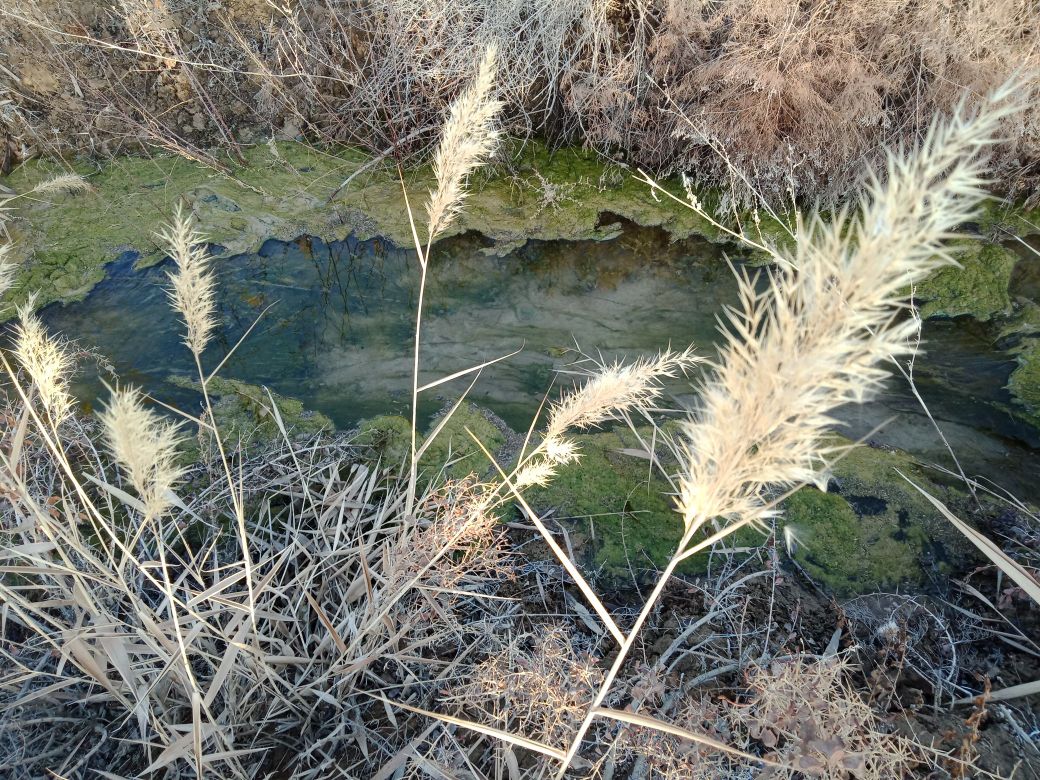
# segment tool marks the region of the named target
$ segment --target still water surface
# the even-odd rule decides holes
[[[478,237],[465,236],[438,243],[432,254],[424,332],[422,383],[521,348],[521,353],[484,371],[470,398],[495,411],[515,428],[525,429],[559,370],[575,360],[574,347],[612,359],[694,344],[703,354],[712,355],[721,306],[734,301],[735,281],[718,248],[697,239],[672,243],[658,230],[631,228],[609,242],[533,242],[502,257],[494,256]],[[314,237],[290,242],[269,241],[255,254],[215,258],[222,328],[204,358],[212,368],[259,316],[259,323],[221,372],[223,376],[269,387],[326,414],[344,429],[373,414],[407,413],[417,275],[414,254],[378,240],[326,243]],[[1025,499],[1039,499],[1037,435],[996,406],[1011,403],[1003,387],[1014,364],[994,349],[987,328],[958,322],[927,322],[925,328],[927,354],[918,357],[916,375],[920,391],[969,472],[988,477]],[[195,408],[199,399],[170,379],[193,377],[194,367],[163,289],[170,263],[135,271],[131,254],[110,265],[108,278],[83,302],[47,308],[42,315],[49,326],[106,355],[123,381],[136,383],[164,402]],[[883,396],[868,405],[841,410],[847,436],[862,437],[884,424],[871,439],[911,451],[924,460],[952,467],[950,458],[905,381],[896,376]],[[75,387],[86,406],[103,395],[97,370],[87,369]],[[435,389],[421,411],[428,416],[469,382],[465,380]],[[693,401],[689,381],[671,386],[677,405]]]

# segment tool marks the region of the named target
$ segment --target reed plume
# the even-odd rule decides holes
[[[542,452],[551,460],[561,464],[577,459],[577,447],[563,436],[570,429],[587,429],[611,419],[641,410],[648,411],[660,396],[663,389],[662,380],[685,372],[702,361],[690,347],[679,353],[668,349],[651,359],[641,358],[627,365],[619,361],[598,368],[584,385],[565,396],[551,407],[543,441]]]
[[[33,187],[31,193],[40,195],[53,194],[74,194],[93,191],[93,186],[81,175],[73,173],[59,175],[40,183]]]
[[[435,154],[433,167],[438,187],[431,195],[427,204],[429,242],[446,229],[459,213],[465,194],[464,182],[470,173],[489,157],[499,136],[493,125],[502,103],[491,96],[496,74],[497,47],[493,44],[486,49],[475,79],[451,106],[449,117],[443,128],[440,142]]]
[[[814,482],[825,489],[824,469],[833,449],[824,441],[836,406],[868,399],[888,376],[881,362],[912,352],[918,319],[900,316],[906,307],[906,290],[936,268],[954,261],[941,245],[959,224],[970,219],[983,195],[985,163],[979,152],[994,143],[999,123],[1017,108],[1009,99],[1017,87],[1012,83],[992,96],[978,117],[967,118],[962,106],[948,122],[934,122],[919,148],[905,156],[890,154],[885,182],[870,174],[856,217],[843,207],[828,225],[816,212],[798,228],[793,252],[772,249],[777,266],[764,285],[746,275],[739,279],[739,303],[727,310],[730,328],[724,330],[725,343],[709,377],[701,384],[700,406],[684,425],[679,450],[678,509],[686,526],[681,541],[628,632],[555,777],[562,780],[668,581],[682,561],[746,524],[761,522],[773,514],[772,491]],[[721,529],[693,545],[693,539],[706,523],[721,521]],[[654,189],[676,199],[647,177]]]
[[[557,465],[568,462],[567,460],[559,460],[547,455],[545,459],[532,462],[520,468],[513,479],[513,486],[518,490],[535,485],[544,487],[548,485],[557,472]],[[578,456],[575,452],[572,460]]]
[[[152,519],[159,517],[170,506],[169,495],[171,490],[183,476],[185,470],[177,464],[177,450],[180,440],[178,427],[144,406],[140,390],[135,388],[116,388],[108,405],[99,416],[104,427],[105,437],[110,453],[126,474],[143,504],[145,517]]]
[[[729,312],[725,346],[711,376],[703,386],[698,413],[685,424],[679,509],[689,530],[713,519],[759,521],[770,515],[769,491],[811,482],[826,485],[821,469],[831,453],[823,436],[835,424],[831,411],[846,402],[861,402],[875,394],[888,374],[882,363],[910,353],[918,323],[915,318],[901,317],[908,288],[939,266],[954,262],[942,245],[956,227],[971,217],[982,196],[984,164],[978,152],[994,141],[999,123],[1010,111],[993,106],[971,120],[961,110],[950,122],[934,124],[916,153],[904,157],[890,156],[885,183],[871,176],[856,217],[843,210],[828,224],[816,213],[799,232],[793,253],[777,252],[778,270],[770,275],[764,289],[751,277],[740,278],[740,304]]]
[[[177,265],[177,271],[168,275],[172,285],[169,295],[172,304],[181,315],[187,328],[187,335],[183,342],[198,359],[204,350],[216,326],[215,307],[216,280],[209,269],[209,256],[204,244],[205,237],[193,228],[191,217],[185,215],[182,206],[178,203],[172,223],[166,226],[158,235]]]
[[[405,201],[420,266],[419,295],[416,308],[414,350],[413,356],[409,484],[406,503],[409,513],[414,507],[416,482],[418,470],[416,438],[422,322],[429,253],[434,238],[446,229],[459,212],[465,193],[464,183],[469,174],[489,156],[499,135],[492,125],[502,103],[491,98],[496,72],[497,47],[492,43],[486,49],[474,80],[452,104],[449,117],[442,130],[441,139],[435,154],[433,167],[437,183],[427,202],[428,232],[425,252],[420,242],[405,192]]]
[[[52,424],[56,425],[68,418],[73,407],[73,401],[68,389],[69,381],[75,362],[67,341],[61,338],[50,336],[40,319],[33,312],[37,298],[33,295],[17,309],[19,320],[14,330],[14,352],[22,366],[30,377],[40,402],[48,414]]]

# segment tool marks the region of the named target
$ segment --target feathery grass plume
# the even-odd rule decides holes
[[[185,215],[182,206],[178,203],[172,223],[166,226],[158,235],[177,265],[177,271],[168,275],[172,285],[169,295],[170,301],[184,319],[187,329],[187,334],[184,343],[197,358],[202,354],[216,326],[215,307],[215,279],[209,268],[209,257],[204,244],[204,236],[193,228],[191,217]]]
[[[557,465],[567,462],[555,459],[547,454],[545,459],[529,463],[518,470],[513,480],[514,487],[518,490],[535,485],[546,487],[557,472]]]
[[[48,194],[75,194],[93,191],[93,187],[81,174],[69,173],[57,176],[37,184],[30,193],[43,195]]]
[[[679,508],[689,531],[712,519],[759,521],[771,514],[767,491],[813,482],[825,487],[820,468],[831,454],[822,437],[833,424],[832,410],[847,402],[860,402],[875,394],[888,374],[881,363],[909,353],[918,321],[900,317],[908,287],[942,264],[953,262],[941,244],[956,226],[970,218],[982,196],[984,164],[977,153],[993,142],[999,123],[1011,111],[998,105],[1008,95],[999,93],[977,117],[969,119],[961,108],[949,122],[934,124],[917,151],[904,157],[890,156],[886,181],[871,177],[856,217],[843,210],[828,225],[815,213],[800,231],[793,254],[777,253],[779,269],[768,277],[769,284],[761,291],[754,278],[740,278],[740,304],[729,312],[725,346],[711,376],[704,384],[698,413],[685,424]]]
[[[934,123],[919,148],[905,156],[890,155],[886,182],[871,177],[855,218],[843,208],[829,225],[816,213],[797,232],[795,250],[790,255],[772,249],[778,266],[761,292],[754,278],[740,278],[740,302],[727,311],[731,327],[724,330],[725,344],[710,376],[701,383],[700,409],[685,423],[679,449],[678,509],[686,525],[683,537],[628,633],[555,777],[563,779],[610,689],[677,566],[689,555],[748,523],[760,522],[771,514],[770,491],[813,482],[826,487],[820,471],[833,451],[823,437],[833,424],[832,411],[844,403],[869,398],[887,375],[879,363],[910,352],[917,319],[898,317],[906,307],[905,290],[937,267],[953,261],[941,246],[956,226],[969,219],[982,196],[984,164],[979,153],[994,141],[1000,121],[1018,108],[1010,98],[1016,85],[1009,85],[994,95],[976,118],[967,117],[962,106],[949,121]],[[718,532],[691,546],[694,536],[708,522],[724,521]]]
[[[55,426],[70,415],[74,403],[68,389],[69,381],[75,362],[67,341],[49,335],[41,320],[33,312],[37,296],[33,295],[17,308],[19,320],[14,330],[14,352],[23,367],[31,378],[39,399]]]
[[[168,494],[184,474],[184,469],[177,464],[177,450],[180,440],[178,427],[144,406],[140,390],[136,388],[117,388],[105,410],[99,414],[110,452],[125,472],[145,507],[145,516],[151,519],[161,516],[169,505]]]
[[[486,49],[475,79],[451,106],[449,118],[443,128],[440,142],[435,154],[433,167],[438,187],[431,195],[427,204],[428,224],[428,241],[432,240],[450,225],[460,210],[465,193],[463,185],[465,178],[490,155],[500,134],[493,127],[493,122],[503,103],[491,97],[496,71],[497,47],[493,44]]]
[[[579,459],[581,455],[577,448],[577,446],[572,440],[564,439],[559,436],[554,436],[546,439],[543,443],[542,451],[547,459],[552,462],[557,464],[564,465],[575,461]]]
[[[684,373],[702,360],[694,355],[692,346],[680,352],[668,350],[651,359],[641,358],[627,365],[619,361],[600,367],[584,385],[565,396],[551,408],[542,446],[544,454],[557,463],[566,463],[577,458],[576,446],[563,437],[569,429],[586,429],[622,414],[648,408],[660,397],[663,379],[676,376],[679,371]]]

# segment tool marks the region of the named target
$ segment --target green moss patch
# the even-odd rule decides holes
[[[216,377],[209,381],[207,388],[212,403],[214,418],[226,442],[240,442],[247,446],[280,439],[282,435],[272,409],[272,400],[288,436],[296,438],[308,437],[323,431],[330,431],[334,428],[331,420],[321,413],[306,409],[299,400],[268,391],[264,388],[236,380]],[[177,377],[170,380],[176,384],[193,389],[198,389],[199,383]]]
[[[1032,301],[1021,299],[1017,303],[1016,314],[1006,322],[999,335],[1001,340],[1011,343],[1009,348],[1016,360],[1017,366],[1009,378],[1007,388],[1029,423],[1040,429],[1040,305]]]
[[[958,240],[953,247],[954,256],[961,265],[942,268],[932,274],[916,288],[916,298],[921,301],[920,312],[923,318],[940,317],[947,318],[969,316],[985,321],[1009,311],[1012,304],[1008,290],[1013,270],[1018,258],[1015,253],[999,244],[986,243],[978,240]]]
[[[331,242],[352,233],[361,238],[384,236],[402,246],[412,245],[411,231],[396,169],[385,165],[361,172],[330,204],[329,199],[343,181],[363,166],[368,158],[356,150],[345,147],[328,152],[295,141],[256,145],[246,152],[246,163],[226,175],[176,156],[120,157],[98,166],[83,161],[73,166],[92,183],[93,192],[22,198],[11,202],[17,261],[21,263],[16,300],[38,291],[38,304],[81,299],[104,278],[104,266],[125,250],[139,251],[142,266],[159,261],[164,254],[154,235],[180,202],[191,208],[204,235],[231,254],[253,251],[269,238],[288,240],[310,234]],[[503,149],[498,167],[473,178],[463,213],[448,235],[474,230],[496,242],[503,251],[531,239],[606,239],[618,235],[618,224],[599,225],[605,211],[640,224],[662,226],[678,237],[698,234],[718,239],[717,230],[690,210],[654,200],[627,170],[606,165],[593,153],[571,148],[550,153],[544,146],[532,142],[513,150]],[[46,160],[24,164],[3,181],[9,187],[21,193],[67,169]],[[428,167],[405,172],[406,188],[422,233],[423,204],[435,181]],[[679,195],[682,187],[672,180],[667,187]]]
[[[442,475],[450,479],[458,479],[473,473],[484,475],[493,467],[470,435],[470,431],[491,454],[497,455],[511,434],[506,427],[486,411],[472,404],[464,403],[456,410],[437,434],[419,462],[420,473],[427,480]],[[390,468],[403,467],[407,464],[411,446],[411,421],[399,416],[384,415],[362,421],[355,442],[370,449],[375,459]],[[439,425],[443,416],[437,416],[425,434],[417,437],[417,447],[421,446]]]
[[[976,514],[966,493],[954,485],[941,483],[920,468],[907,453],[863,447],[855,448],[834,467],[829,493],[824,493],[812,487],[804,487],[785,502],[783,523],[794,533],[794,558],[814,580],[839,596],[911,586],[918,589],[930,579],[967,566],[975,558],[970,546],[921,493],[900,476],[900,472],[965,517]]]
[[[573,548],[587,569],[595,572],[608,583],[631,584],[633,576],[641,580],[647,571],[663,568],[675,552],[683,530],[668,483],[650,471],[649,462],[625,451],[642,449],[639,441],[630,430],[619,428],[611,431],[573,436],[582,454],[580,460],[561,468],[548,486],[527,489],[525,498],[537,512],[550,512],[568,530]],[[763,536],[753,529],[741,531],[727,543],[734,546],[761,543]],[[707,554],[691,558],[679,568],[681,574],[698,574],[706,570]],[[647,441],[651,432],[644,431]]]

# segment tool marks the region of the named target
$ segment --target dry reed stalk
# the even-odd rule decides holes
[[[15,282],[16,268],[14,264],[7,259],[10,249],[10,245],[0,245],[0,299],[2,299],[7,292],[13,288]]]
[[[886,181],[871,176],[854,218],[843,208],[829,225],[816,213],[798,231],[794,253],[775,252],[778,268],[763,291],[747,276],[740,278],[740,303],[728,312],[730,327],[712,374],[702,385],[699,407],[684,426],[678,508],[685,525],[683,537],[627,636],[556,776],[562,778],[678,563],[741,527],[764,520],[775,512],[771,493],[812,482],[825,485],[822,475],[830,450],[823,435],[835,423],[830,413],[841,404],[869,399],[888,375],[880,363],[906,353],[917,324],[915,318],[901,319],[907,287],[951,259],[942,246],[957,226],[971,217],[983,196],[985,161],[980,153],[994,143],[1000,122],[1017,108],[1009,102],[1017,85],[1010,84],[997,91],[979,114],[969,118],[962,107],[949,122],[935,122],[919,148],[905,156],[890,154]],[[721,530],[694,544],[694,537],[707,523],[723,520]]]
[[[212,431],[224,472],[229,484],[234,484],[230,460],[214,414],[208,388],[209,378],[202,369],[201,357],[217,325],[216,308],[216,280],[209,268],[209,256],[204,245],[204,237],[193,228],[191,217],[184,214],[183,205],[178,203],[173,220],[159,235],[177,264],[177,272],[169,275],[172,287],[169,293],[170,304],[182,315],[187,331],[184,343],[192,353],[197,371],[208,423]],[[257,628],[255,612],[255,586],[253,568],[249,547],[249,536],[241,491],[231,490],[230,497],[237,526],[243,566],[249,598],[249,609],[254,632]]]
[[[429,253],[434,239],[448,227],[458,214],[466,194],[465,180],[491,153],[499,134],[492,126],[502,104],[491,96],[496,74],[497,47],[493,44],[486,48],[473,81],[453,103],[435,154],[434,166],[437,188],[430,194],[426,209],[428,220],[425,250],[420,240],[402,181],[402,189],[420,267],[419,295],[416,307],[411,404],[411,436],[407,511],[411,512],[414,507],[418,465],[416,438],[423,306],[428,268]]]

